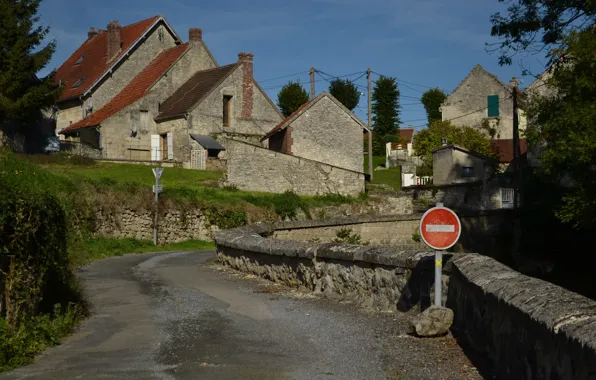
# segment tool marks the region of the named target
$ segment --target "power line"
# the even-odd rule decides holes
[[[266,79],[258,81],[258,83],[260,83],[277,80],[295,76],[309,73],[309,71],[304,71],[300,72],[283,76],[275,78]]]

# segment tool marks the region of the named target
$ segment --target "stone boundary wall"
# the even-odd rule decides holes
[[[365,191],[365,174],[341,168],[304,158],[273,151],[236,140],[229,139],[226,144],[227,172],[227,184],[243,190],[282,193],[286,191],[292,191],[300,195],[313,195],[338,194],[355,196]]]
[[[218,261],[227,266],[293,287],[304,288],[319,294],[351,300],[366,307],[389,311],[408,311],[414,308],[418,310],[428,307],[433,296],[434,260],[434,253],[390,247],[362,246],[339,243],[316,243],[281,240],[270,238],[277,230],[306,224],[299,222],[282,222],[273,224],[261,224],[236,229],[219,231],[215,233]],[[448,283],[449,265],[446,265],[443,278],[445,299]],[[446,255],[447,264],[451,255]]]
[[[486,256],[470,253],[446,255],[443,278],[445,305],[454,311],[453,334],[469,353],[479,359],[475,364],[484,372],[499,379],[543,379],[547,380],[580,379],[594,379],[596,374],[596,302],[550,283],[523,275]],[[432,300],[434,260],[433,252],[420,252],[390,247],[360,246],[338,243],[319,243],[271,239],[279,231],[329,225],[330,221],[305,221],[264,224],[215,232],[218,262],[233,268],[291,286],[304,288],[320,294],[354,300],[363,306],[388,311],[407,311],[427,308]],[[372,221],[396,219],[394,217],[368,217]],[[341,223],[348,226],[356,220],[348,218]]]
[[[596,379],[596,302],[545,281],[523,275],[488,257],[470,254],[454,259],[446,306],[454,310],[455,317],[452,329],[456,337],[475,352],[490,362],[490,367],[497,379],[542,379],[546,380],[579,379]]]

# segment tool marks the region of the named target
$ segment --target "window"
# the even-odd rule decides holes
[[[224,95],[223,100],[223,126],[229,126],[230,124],[231,104],[232,96],[228,95]]]
[[[462,177],[473,177],[474,175],[474,168],[472,167],[462,167]]]
[[[490,95],[487,97],[488,109],[488,117],[498,117],[499,115],[499,96],[497,95]]]
[[[86,55],[87,54],[83,55],[80,57],[78,59],[75,63],[75,65],[79,65],[84,60],[86,56]]]
[[[78,87],[85,81],[86,77],[84,77],[80,78],[77,82],[74,83],[76,84],[73,84],[72,88],[76,88]]]
[[[514,189],[510,188],[502,188],[500,189],[501,195],[501,208],[513,208],[514,202]]]

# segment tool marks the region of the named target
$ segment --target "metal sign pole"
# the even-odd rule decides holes
[[[442,251],[436,249],[435,254],[435,293],[434,302],[435,306],[442,306]]]
[[[159,178],[160,177],[156,176],[156,182],[154,191],[155,193],[155,206],[154,227],[154,245],[157,245],[158,235],[158,206],[159,186]]]

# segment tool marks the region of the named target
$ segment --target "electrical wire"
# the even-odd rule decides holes
[[[300,75],[309,73],[309,71],[304,71],[300,72],[283,76],[275,78],[266,79],[258,81],[256,82],[260,83],[272,81],[286,78],[293,77]]]

